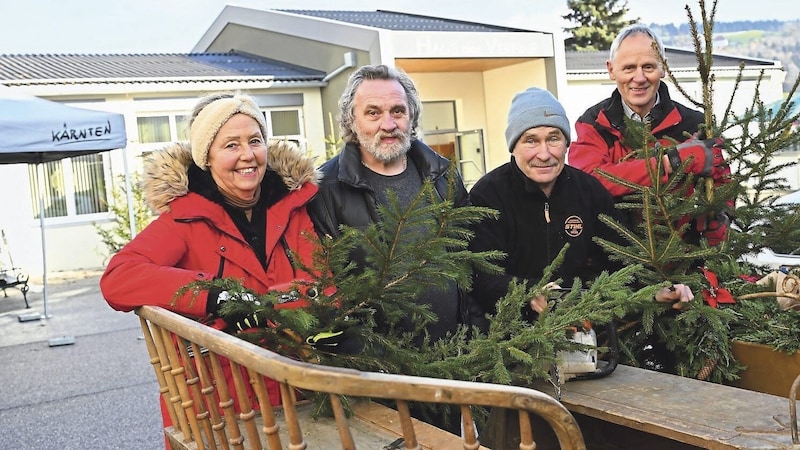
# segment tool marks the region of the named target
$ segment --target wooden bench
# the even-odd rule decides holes
[[[568,382],[562,386],[562,403],[577,416],[582,427],[581,414],[603,421],[701,448],[714,449],[800,449],[800,445],[793,444],[790,413],[790,401],[783,397],[621,365],[610,376],[600,379]],[[584,427],[587,445],[591,446],[589,431]],[[541,385],[543,391],[552,393],[553,389]]]
[[[518,411],[520,449],[534,450],[535,444],[529,414],[538,415],[554,430],[562,449],[586,449],[583,438],[574,418],[566,408],[547,394],[529,388],[368,372],[310,364],[290,359],[161,308],[145,306],[137,309],[145,339],[161,392],[175,426],[166,428],[165,434],[173,449],[207,448],[330,449],[480,449],[470,406],[500,407]],[[409,412],[409,402],[443,403],[454,405],[461,411],[463,436],[457,436],[413,419]],[[297,403],[293,394],[296,390],[328,394],[333,410],[333,418],[315,421],[309,417],[309,403]],[[230,360],[236,392],[229,392],[225,382],[217,383],[220,356]],[[282,401],[281,408],[271,408],[262,375],[279,382]],[[340,396],[351,398],[392,400],[394,409],[366,400],[356,402],[353,409],[355,416],[348,418]],[[245,384],[251,384],[257,396],[261,411],[253,411],[244,392]],[[235,415],[232,405],[234,397],[239,399],[240,413]],[[250,380],[236,375],[242,373],[244,367]],[[201,358],[190,357],[189,348],[194,355],[205,355]]]

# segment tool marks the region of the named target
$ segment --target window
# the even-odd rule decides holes
[[[137,117],[138,140],[140,144],[159,144],[176,141],[188,141],[188,127],[185,125],[186,115],[173,115],[145,116]]]
[[[300,127],[299,114],[297,110],[285,110],[281,111],[270,111],[271,134],[275,136],[295,136],[299,137],[301,133]]]
[[[423,102],[423,106],[424,114],[421,115],[420,122],[420,127],[426,135],[435,132],[453,132],[457,131],[456,113],[455,102],[451,101],[433,101],[429,102]]]
[[[153,117],[137,117],[137,124],[139,142],[145,144],[164,142],[168,142],[171,141],[170,125],[169,116],[157,116]]]
[[[167,114],[155,116],[141,116],[137,118],[138,135],[140,144],[160,144],[178,141],[189,141],[189,129],[188,124],[189,116],[184,114]],[[300,109],[268,109],[265,113],[268,137],[273,136],[285,137],[299,143],[304,141],[301,125]],[[143,150],[154,150],[160,146],[146,145]]]
[[[104,157],[102,153],[98,153],[44,163],[42,167],[44,173],[43,178],[39,178],[38,165],[32,164],[28,166],[31,189],[31,202],[33,206],[34,218],[40,218],[40,188],[43,195],[44,218],[52,218],[80,216],[108,212],[108,205]]]

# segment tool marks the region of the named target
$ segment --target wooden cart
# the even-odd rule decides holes
[[[570,412],[549,395],[528,388],[367,372],[299,362],[269,351],[161,308],[145,306],[137,310],[163,398],[175,426],[165,428],[165,435],[173,449],[215,448],[286,449],[480,449],[470,406],[502,407],[518,412],[520,449],[534,449],[536,445],[529,414],[543,418],[556,434],[562,449],[586,449],[582,434]],[[457,436],[411,418],[408,402],[447,403],[461,409],[463,436]],[[296,402],[294,391],[327,393],[333,406],[334,418],[314,420],[310,416],[310,403]],[[279,381],[282,403],[281,407],[271,407],[262,376]],[[236,392],[230,392],[221,375],[220,357],[229,359]],[[348,418],[340,397],[365,399],[354,404],[354,416]],[[250,384],[258,397],[259,410],[255,411],[244,392]],[[368,399],[390,400],[393,408],[386,407]],[[233,411],[233,398],[237,398],[241,410],[238,414]],[[249,376],[241,376],[242,367]]]

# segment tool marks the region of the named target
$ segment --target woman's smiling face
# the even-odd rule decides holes
[[[209,149],[208,164],[211,175],[218,187],[225,192],[244,201],[251,201],[264,176],[266,168],[266,147],[265,140],[258,122],[248,115],[239,113],[234,115],[220,128]]]

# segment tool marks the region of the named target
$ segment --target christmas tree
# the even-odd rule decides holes
[[[666,72],[679,91],[704,112],[705,122],[698,134],[708,138],[721,137],[732,172],[728,183],[722,183],[676,170],[664,181],[663,157],[680,143],[658,144],[646,124],[627,120],[626,143],[637,143],[633,157],[656,160],[650,169],[649,186],[642,186],[605,174],[610,179],[634,191],[619,206],[639,213],[642,219],[634,228],[627,228],[609,218],[603,219],[625,237],[625,244],[600,242],[614,257],[628,263],[641,264],[643,268],[637,279],[642,283],[684,283],[699,296],[685,310],[678,312],[648,304],[639,315],[628,317],[620,328],[620,345],[625,356],[624,363],[717,382],[736,379],[741,368],[731,354],[731,339],[750,333],[748,324],[761,322],[763,309],[750,302],[775,301],[774,289],[743,282],[741,276],[761,270],[739,262],[742,254],[772,245],[776,240],[797,239],[796,211],[773,207],[774,193],[786,188],[786,180],[777,176],[784,166],[770,163],[775,154],[800,139],[790,128],[799,117],[787,114],[791,105],[785,104],[776,112],[765,109],[757,86],[750,108],[742,115],[733,115],[731,106],[736,95],[751,95],[738,91],[742,68],[731,99],[722,118],[713,115],[714,76],[712,72],[712,38],[716,0],[709,14],[700,0],[702,27],[694,19],[690,8],[686,6],[702,87],[701,99],[694,99],[684,91],[663,60]],[[692,221],[728,216],[733,219],[726,240],[713,246],[705,239],[687,239]],[[776,234],[780,229],[786,232],[778,238]]]

